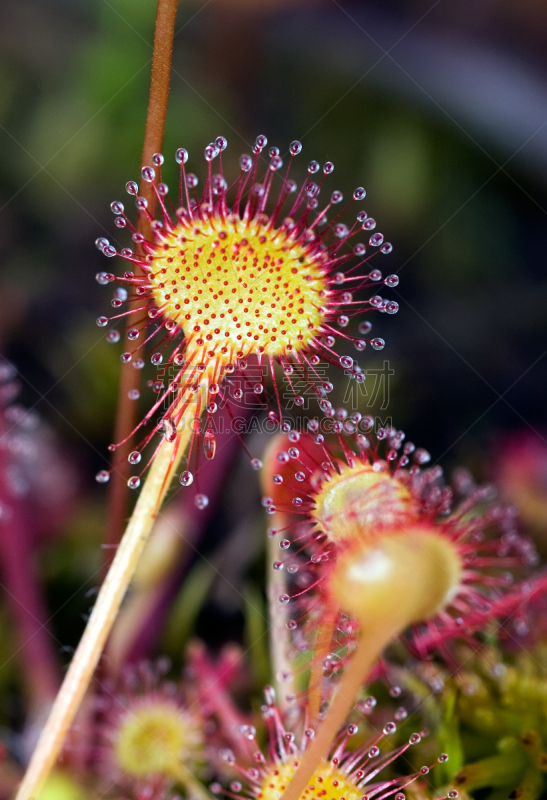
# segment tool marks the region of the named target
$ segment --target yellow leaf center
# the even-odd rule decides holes
[[[140,777],[159,774],[176,778],[180,777],[183,761],[188,758],[189,752],[195,743],[195,736],[190,723],[185,717],[184,712],[174,706],[157,702],[137,709],[133,709],[125,715],[119,729],[115,744],[115,755],[118,767],[131,777]]]
[[[346,774],[327,761],[323,761],[314,773],[307,786],[300,796],[300,800],[346,800],[360,800],[364,792],[357,787]],[[287,787],[295,772],[299,761],[292,761],[287,763],[278,765],[275,769],[270,770],[264,779],[262,786],[257,796],[259,800],[279,800],[283,792]]]
[[[277,356],[305,349],[318,333],[323,317],[322,304],[327,284],[323,272],[324,254],[292,241],[290,231],[270,229],[266,223],[256,219],[246,223],[235,215],[224,221],[212,219],[187,225],[182,223],[171,233],[166,233],[160,254],[153,258],[151,280],[154,299],[166,318],[175,322],[196,345],[203,345],[227,364],[234,355],[241,358],[253,353]]]
[[[378,531],[398,528],[417,520],[418,516],[418,506],[407,487],[387,472],[375,471],[370,464],[359,463],[354,466],[340,465],[340,474],[336,474],[329,480],[323,482],[318,493],[314,496],[315,506],[312,514],[318,526],[335,544],[366,538]]]

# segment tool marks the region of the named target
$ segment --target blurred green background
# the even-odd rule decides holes
[[[547,12],[541,2],[504,3],[407,0],[384,2],[210,0],[180,3],[171,94],[165,141],[166,179],[177,182],[172,155],[177,146],[188,147],[195,170],[201,170],[203,145],[222,132],[228,139],[232,161],[263,131],[283,152],[294,137],[303,140],[300,175],[309,159],[334,160],[336,185],[348,193],[356,184],[367,187],[366,209],[396,248],[382,269],[401,273],[399,316],[377,318],[374,331],[388,340],[385,351],[362,360],[366,367],[388,358],[394,371],[388,413],[411,437],[450,462],[485,448],[505,429],[542,427],[547,372],[545,311],[546,277],[547,86],[544,47],[547,31]],[[109,302],[92,278],[105,264],[92,242],[101,234],[127,245],[114,227],[108,206],[112,199],[124,199],[124,183],[138,174],[148,89],[155,3],[151,0],[78,0],[2,0],[0,83],[0,232],[1,262],[0,333],[2,348],[23,376],[25,401],[36,406],[79,454],[90,475],[103,464],[104,449],[110,438],[119,367],[116,348],[107,345],[93,321]]]

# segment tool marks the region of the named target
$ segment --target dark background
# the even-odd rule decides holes
[[[396,373],[391,388],[390,412],[395,422],[436,455],[462,456],[508,429],[543,426],[546,280],[547,87],[544,48],[547,14],[541,2],[416,2],[229,2],[181,3],[164,152],[169,166],[176,145],[189,148],[196,172],[202,168],[203,145],[220,133],[226,135],[233,160],[262,131],[284,150],[294,137],[305,144],[300,169],[312,158],[335,161],[335,184],[347,192],[361,183],[368,189],[366,207],[396,249],[383,270],[400,272],[399,316],[378,318],[375,330],[388,341],[384,353]],[[109,441],[118,371],[117,354],[105,344],[93,321],[109,301],[92,276],[106,265],[92,244],[97,235],[116,235],[108,207],[111,199],[123,198],[126,179],[137,178],[146,108],[155,3],[114,0],[95,2],[3,1],[1,6],[0,127],[1,348],[29,383],[24,393],[95,469],[105,444]]]

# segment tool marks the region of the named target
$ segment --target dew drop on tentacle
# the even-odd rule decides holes
[[[204,509],[208,506],[209,502],[207,495],[201,493],[196,495],[194,502],[195,506],[200,510]]]
[[[258,154],[267,146],[268,140],[265,135],[260,135],[256,137],[254,152]]]
[[[184,148],[180,148],[176,150],[175,158],[177,163],[181,165],[187,163],[189,155],[187,150]]]
[[[218,156],[219,150],[216,144],[209,144],[205,149],[204,154],[206,162],[211,162]]]
[[[154,181],[155,175],[155,171],[152,167],[148,166],[144,166],[141,170],[141,176],[145,181],[150,183]]]
[[[128,297],[128,293],[126,288],[124,287],[117,287],[115,290],[114,295],[114,299],[121,302],[122,303],[126,301]]]
[[[186,487],[191,485],[193,482],[193,475],[190,471],[186,470],[181,473],[179,480],[181,485]]]
[[[416,463],[422,465],[427,463],[431,460],[431,456],[429,452],[423,448],[417,448],[414,453],[414,459]]]
[[[252,167],[252,157],[246,154],[241,154],[239,161],[240,167],[243,172],[249,172]]]
[[[382,243],[383,245],[384,238],[383,234],[379,233],[375,233],[377,234],[372,235],[369,240],[369,244],[374,247],[379,247]]]
[[[214,433],[209,427],[205,432],[203,438],[203,450],[206,458],[210,460],[214,458],[216,450],[216,438]]]
[[[95,240],[95,245],[101,252],[105,249],[104,248],[109,246],[110,244],[109,240],[104,237],[100,237]],[[98,273],[98,275],[101,275],[106,273]]]
[[[162,425],[163,435],[166,441],[171,443],[175,441],[177,437],[177,429],[175,424],[171,418],[165,417],[162,421]]]
[[[358,725],[357,725],[353,723],[349,725],[348,725],[346,729],[347,734],[350,736],[354,736],[358,731]]]

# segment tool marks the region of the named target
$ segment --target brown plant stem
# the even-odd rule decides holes
[[[117,545],[124,527],[129,501],[127,486],[130,468],[127,457],[133,448],[131,434],[136,425],[138,404],[129,398],[129,393],[140,386],[140,370],[124,368],[121,374],[114,432],[114,442],[121,443],[115,452],[112,461],[112,473],[109,488],[106,535],[105,540],[106,545]],[[153,51],[150,91],[142,157],[142,166],[151,165],[153,154],[162,150],[169,91],[175,22],[178,0],[158,0]],[[145,182],[141,188],[141,195],[147,199],[150,212],[154,214],[156,197],[152,184]],[[145,215],[140,212],[137,227],[147,240],[151,238],[150,225]],[[105,547],[104,552],[104,568],[106,573],[114,552],[112,547]],[[139,313],[127,317],[127,328],[138,326],[140,319]],[[125,349],[129,351],[131,342],[125,335]],[[136,265],[135,274],[140,271]]]
[[[391,626],[387,624],[366,631],[366,636],[361,635],[351,660],[342,677],[329,709],[309,747],[305,752],[299,766],[280,800],[299,800],[307,785],[323,759],[327,759],[332,743],[340,729],[347,719],[360,689],[375,662],[387,644],[401,630],[401,624]]]

